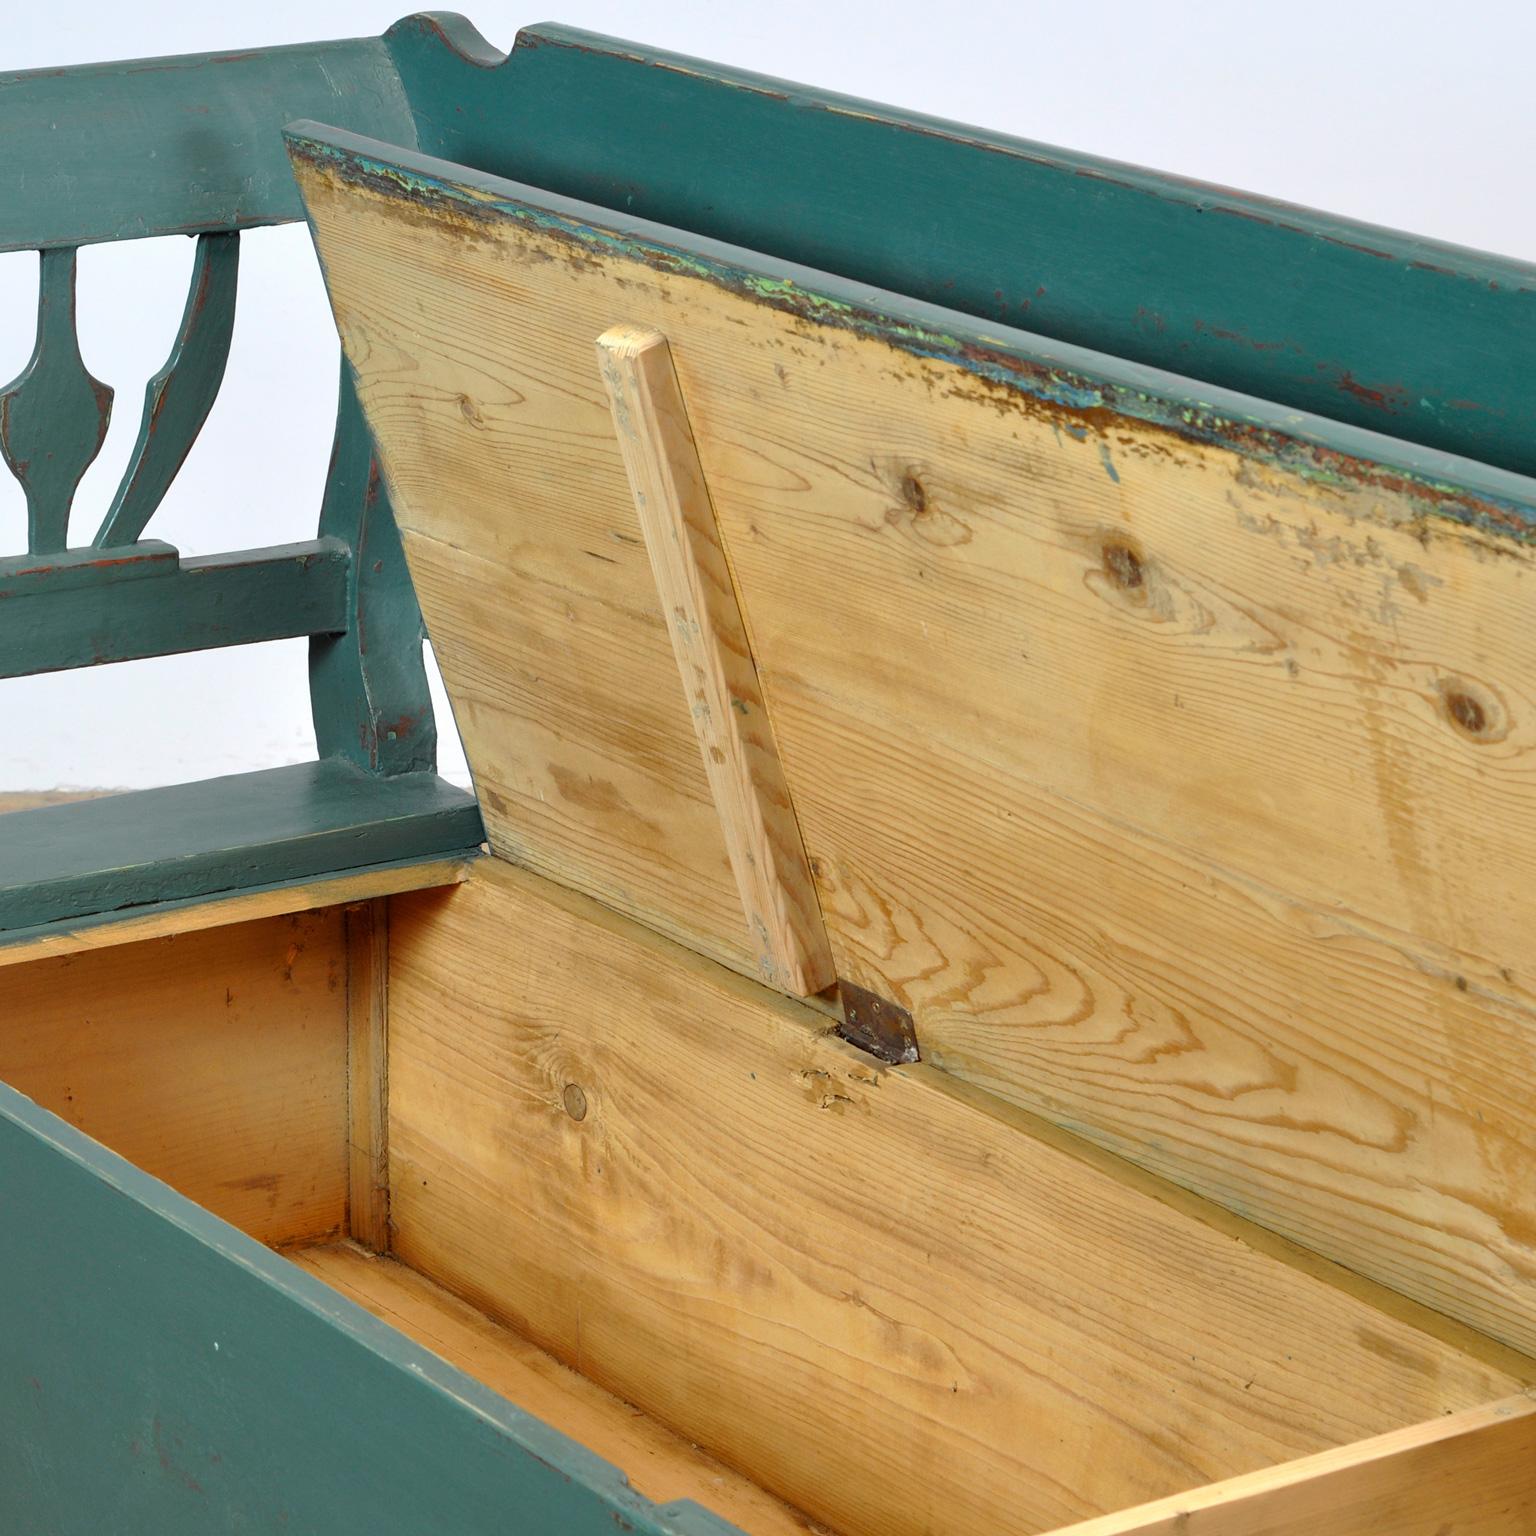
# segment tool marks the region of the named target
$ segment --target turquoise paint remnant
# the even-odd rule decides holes
[[[1029,332],[979,326],[972,318],[898,293],[883,292],[693,235],[315,124],[298,123],[286,131],[292,157],[378,195],[435,211],[467,238],[500,219],[564,240],[579,249],[701,278],[816,324],[865,335],[912,355],[955,367],[1021,401],[1033,400],[1062,414],[1061,429],[1077,436],[1101,435],[1117,417],[1158,427],[1186,440],[1224,448],[1328,486],[1358,485],[1409,498],[1420,515],[1468,525],[1494,536],[1536,543],[1536,483],[1511,472],[1218,389],[1118,358],[1051,343]]]
[[[1120,477],[1114,464],[1110,448],[1107,442],[1100,441],[1099,451],[1102,464],[1109,478],[1117,485],[1120,481]]]

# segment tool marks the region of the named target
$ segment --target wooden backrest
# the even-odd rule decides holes
[[[234,321],[241,231],[303,216],[279,132],[293,116],[320,113],[405,142],[413,142],[414,120],[384,39],[366,38],[250,52],[144,60],[0,75],[0,250],[41,252],[37,341],[29,366],[0,393],[0,453],[27,492],[26,554],[0,559],[0,677],[285,637],[312,636],[312,700],[321,756],[340,755],[383,773],[429,768],[435,760],[435,735],[420,651],[421,623],[364,424],[343,371],[333,458],[313,541],[183,562],[172,548],[143,535],[214,403],[223,377]],[[116,493],[94,532],[70,526],[76,486],[103,444],[114,391],[85,370],[75,328],[76,254],[83,244],[169,234],[194,236],[196,252],[183,319],[164,365],[148,384],[136,443]]]
[[[28,491],[28,556],[1,561],[0,606],[0,676],[302,634],[315,635],[313,696],[322,755],[340,752],[371,766],[410,768],[431,762],[435,745],[416,646],[420,628],[366,436],[343,376],[334,462],[315,542],[237,563],[186,562],[142,535],[213,403],[227,355],[241,230],[302,214],[278,141],[282,124],[306,117],[1004,323],[1506,468],[1536,469],[1536,411],[1518,362],[1536,343],[1536,282],[1526,266],[974,129],[943,123],[553,25],[524,30],[510,55],[493,48],[460,16],[432,13],[403,19],[380,38],[0,75],[0,250],[43,250],[38,351],[29,369],[0,395],[0,449]],[[73,329],[74,252],[82,243],[178,232],[198,235],[199,248],[181,331],[148,393],[131,466],[98,529],[72,541],[68,525],[74,487],[103,440],[112,394],[80,364]],[[197,582],[138,589],[138,577],[186,572]],[[1518,500],[1477,516],[1519,521]]]

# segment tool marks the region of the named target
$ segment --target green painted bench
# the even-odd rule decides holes
[[[296,219],[301,212],[280,146],[279,127],[296,112],[319,112],[394,137],[414,135],[412,111],[386,41],[374,40],[0,76],[0,251],[40,251],[37,342],[29,366],[0,393],[0,452],[26,492],[26,553],[0,557],[0,678],[286,638],[310,637],[311,699],[319,763],[222,779],[190,787],[16,813],[0,836],[0,945],[32,942],[46,925],[98,923],[141,908],[476,849],[481,835],[473,798],[435,777],[436,737],[421,649],[423,630],[368,437],[344,372],[329,476],[318,500],[317,537],[303,543],[187,560],[145,532],[212,407],[224,374],[234,320],[242,230]],[[184,315],[164,366],[149,380],[130,462],[98,526],[82,528],[74,490],[104,441],[114,392],[86,372],[74,324],[77,250],[87,244],[171,233],[197,243]]]
[[[343,364],[334,454],[312,541],[192,560],[146,534],[220,389],[230,339],[242,231],[306,216],[288,156],[429,215],[497,218],[586,245],[586,267],[617,259],[716,281],[794,324],[826,326],[1074,415],[1076,438],[1128,421],[1282,476],[1412,507],[1425,528],[1454,527],[1522,558],[1536,528],[1536,405],[1523,366],[1536,347],[1536,272],[1520,264],[557,27],[527,29],[504,57],[458,16],[419,15],[371,39],[0,76],[0,250],[41,252],[37,351],[0,397],[0,452],[27,492],[27,552],[0,558],[0,678],[307,636],[317,762],[0,817],[0,1530],[39,1536],[192,1536],[215,1531],[719,1535],[736,1528],[692,1499],[647,1498],[614,1466],[358,1305],[248,1233],[70,1124],[79,1082],[37,1067],[39,999],[56,987],[78,1037],[111,1064],[125,1051],[109,981],[92,981],[89,950],[159,944],[121,972],[158,1007],[179,959],[248,968],[210,1004],[222,1027],[268,988],[297,1019],[289,1038],[263,1014],[260,1025],[304,1070],[246,1103],[227,1081],[181,1145],[238,1133],[278,1160],[294,1104],[313,1102],[352,1181],[293,1241],[340,1233],[387,1251],[388,1214],[378,1209],[389,1012],[388,897],[458,878],[483,847],[518,861],[515,818],[438,778],[418,600],[353,376]],[[547,906],[522,872],[470,887],[538,919],[472,933],[447,980],[425,961],[409,974],[415,1028],[448,1040],[418,1094],[488,1075],[455,1048],[509,1030],[499,994],[478,1011],[454,985],[494,986],[502,963],[586,985],[589,954],[736,999],[793,1042],[774,1069],[786,1082],[848,1074],[838,1093],[795,1089],[822,1110],[882,1114],[862,1055],[805,1068],[832,1023],[704,972],[707,964],[564,894]],[[76,251],[89,243],[175,234],[197,241],[187,309],[164,368],[150,381],[130,467],[94,531],[72,521],[76,486],[102,444],[113,396],[83,365],[75,332]],[[1414,1379],[1420,1359],[1518,1391],[1524,1357],[1404,1304],[1383,1327],[1427,1330],[1374,1344],[1374,1358]],[[1025,1117],[934,1087],[944,1062],[899,1080],[936,1123],[976,1131],[992,1178]],[[1167,1221],[1242,1239],[1209,1251],[1233,1266],[1296,1262],[1280,1242],[1178,1194]],[[841,1276],[850,1338],[912,1335],[913,1381],[942,1354],[915,1325],[888,1317]],[[1089,574],[1128,611],[1149,601],[1141,555],[1119,542]],[[107,1074],[124,1098],[173,1105],[176,1054]],[[398,912],[423,954],[453,930],[441,892],[424,891]],[[1527,1406],[1457,1414],[1444,1443],[1513,1430],[1532,1443]],[[566,1135],[605,1112],[573,1079],[540,1111]],[[209,1185],[245,1210],[288,1189],[254,1165]],[[256,960],[193,947],[194,930],[246,921]],[[1092,1528],[1094,1536],[1197,1529],[1173,1508]],[[1416,1428],[1361,1456],[1417,1471],[1427,1440]],[[1468,739],[1495,734],[1476,698],[1452,691],[1444,705]],[[1332,1277],[1325,1309],[1374,1306],[1380,1285]],[[1241,1504],[1334,1472],[1333,1463],[1230,1494]],[[198,1051],[214,1019],[173,1042],[205,1074],[223,1050]],[[1311,1524],[1220,1524],[1200,1530],[1298,1532]],[[767,1259],[731,1283],[774,1289]],[[1112,1158],[1070,1163],[1089,1190]],[[815,1528],[775,1503],[772,1530]],[[318,1055],[311,1037],[345,1014],[342,1032]],[[911,1390],[945,1404],[949,1375]],[[1536,1490],[1511,1476],[1504,1513]],[[627,807],[618,823],[644,838],[644,813]],[[604,1342],[623,1365],[629,1341],[613,1328]],[[31,1074],[57,1096],[6,1085]],[[572,819],[617,796],[591,791]],[[904,1476],[900,1443],[881,1453]]]

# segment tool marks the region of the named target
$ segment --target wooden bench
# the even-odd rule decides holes
[[[193,227],[224,163],[187,124],[217,116],[241,154],[221,218],[308,216],[348,361],[340,452],[315,547],[253,557],[272,598],[239,613],[315,634],[318,764],[0,821],[0,919],[27,936],[0,950],[0,1526],[74,1533],[287,1528],[353,1533],[940,1536],[1522,1536],[1536,1528],[1536,971],[1536,870],[1531,409],[1520,366],[1536,331],[1536,269],[553,26],[529,29],[505,58],[456,17],[413,17],[376,41],[82,73],[136,125],[155,103],[186,154],[180,204],[96,184],[116,234]],[[87,657],[81,625],[133,652],[157,582],[197,615],[200,574],[125,520],[124,576],[44,550],[35,604],[59,603],[49,655]],[[372,704],[419,696],[419,595],[484,811],[439,785],[412,719]]]
[[[436,737],[421,650],[423,632],[386,494],[344,369],[330,476],[317,493],[317,537],[299,544],[188,559],[145,533],[213,405],[224,375],[234,318],[242,231],[302,216],[279,131],[295,114],[328,114],[363,131],[413,139],[413,113],[385,38],[0,76],[0,250],[40,252],[37,344],[27,369],[0,392],[0,453],[27,493],[26,553],[0,557],[0,678],[307,635],[318,763],[17,814],[0,831],[0,951],[32,953],[60,927],[102,929],[143,909],[336,878],[378,865],[398,889],[398,865],[474,854],[482,836],[473,799],[435,776]],[[103,442],[114,401],[111,387],[87,373],[74,326],[77,251],[86,244],[174,233],[195,240],[186,309],[164,365],[148,383],[132,457],[108,506],[86,527],[74,491]],[[404,25],[398,40],[431,24]]]

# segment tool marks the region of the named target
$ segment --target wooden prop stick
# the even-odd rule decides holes
[[[825,927],[753,660],[750,644],[666,338],[657,331],[620,324],[598,338],[597,350],[621,452],[762,979],[779,990],[802,996],[822,991],[836,979]]]

